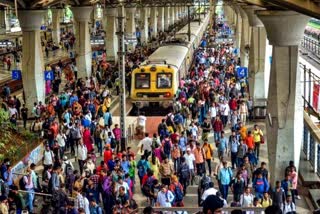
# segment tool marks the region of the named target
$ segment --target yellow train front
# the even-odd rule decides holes
[[[174,98],[175,92],[177,89],[177,74],[176,69],[169,65],[162,64],[164,65],[144,65],[139,68],[135,69],[132,73],[131,99],[134,104],[139,108],[145,107],[150,105],[158,105],[162,107],[167,108],[171,105]]]
[[[173,105],[174,97],[179,85],[180,79],[186,77],[192,62],[194,50],[200,43],[209,21],[210,13],[201,19],[199,25],[199,21],[194,21],[190,23],[191,38],[189,42],[187,34],[188,30],[188,24],[175,34],[176,40],[163,43],[157,50],[150,55],[146,61],[141,64],[139,68],[133,70],[131,82],[131,100],[135,107],[140,108],[151,106],[158,106],[166,109]]]

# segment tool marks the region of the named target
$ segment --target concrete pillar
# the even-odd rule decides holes
[[[157,23],[158,25],[157,20],[158,22],[157,15],[157,9],[156,7],[152,7],[150,13],[150,26],[152,30],[151,33],[151,37],[157,37],[158,32]]]
[[[10,15],[10,11],[12,10],[9,10],[8,6],[5,11],[5,24],[6,32],[11,32],[11,25],[9,17]]]
[[[149,36],[148,31],[149,33],[148,15],[148,8],[144,7],[145,8],[141,8],[141,14],[140,12],[141,16],[141,21],[142,25],[140,31],[141,29],[141,42],[144,43],[148,43]]]
[[[164,10],[164,27],[165,31],[167,31],[169,27],[170,24],[171,26],[171,15],[170,11],[171,11],[170,7],[165,7]]]
[[[162,31],[163,32],[165,28],[164,26],[165,24],[164,14],[165,8],[163,7],[158,7],[158,20],[157,29],[158,31]]]
[[[60,42],[60,19],[61,9],[51,9],[52,15],[52,39],[54,43],[58,45]]]
[[[179,7],[177,6],[173,7],[175,8],[175,22],[178,22],[179,20]]]
[[[26,106],[29,110],[29,114],[31,115],[31,111],[33,107],[33,103],[41,101],[43,103],[45,103],[45,89],[44,72],[45,68],[41,43],[40,29],[42,22],[44,16],[45,10],[20,10],[19,13],[19,21],[22,32],[23,41],[22,46],[23,55],[22,62],[22,75],[23,87],[25,95],[26,100]]]
[[[132,41],[127,45],[128,51],[134,51],[136,44],[136,27],[135,18],[136,8],[126,8],[126,19],[127,17],[126,26],[126,36]]]
[[[173,6],[169,8],[171,8],[171,14],[170,18],[171,18],[170,24],[173,25],[175,24],[176,20],[175,11],[175,7]]]
[[[0,10],[0,29],[2,34],[4,34],[6,31],[6,21],[5,10]]]
[[[250,94],[254,99],[264,99],[268,96],[265,93],[265,80],[264,76],[265,60],[266,46],[267,42],[266,37],[266,32],[264,28],[263,24],[260,20],[254,13],[255,10],[260,9],[259,7],[251,6],[249,7],[245,7],[244,9],[247,14],[251,28],[251,37],[249,57],[249,88]]]
[[[242,20],[239,8],[237,7],[239,6],[234,6],[235,15],[236,19],[235,34],[236,41],[235,46],[236,48],[240,49],[241,45],[241,41],[242,27]]]
[[[76,61],[78,69],[78,77],[82,78],[91,76],[92,56],[91,44],[90,41],[89,24],[91,16],[92,8],[93,7],[72,7],[71,9],[73,13],[74,18],[76,22]]]
[[[241,66],[244,67],[248,67],[249,59],[249,54],[247,53],[246,46],[250,46],[250,42],[251,38],[250,39],[251,33],[251,26],[250,28],[248,17],[244,10],[240,7],[239,6],[239,10],[241,17],[242,21],[241,32],[241,37],[240,50]]]
[[[273,51],[267,111],[270,115],[271,119],[271,123],[267,122],[268,153],[271,182],[274,186],[275,181],[283,179],[283,173],[287,165],[289,160],[294,160],[298,170],[303,131],[303,104],[301,94],[300,70],[298,67],[298,47],[303,36],[305,27],[310,17],[291,11],[258,11],[258,16],[265,26],[270,44],[273,45]]]
[[[106,49],[107,61],[112,61],[117,62],[118,58],[118,38],[116,34],[117,30],[117,8],[106,8],[104,11],[104,17],[103,21],[105,32],[106,30],[105,41]]]

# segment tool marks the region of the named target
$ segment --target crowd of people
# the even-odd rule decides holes
[[[46,140],[42,163],[43,171],[41,175],[36,173],[36,164],[31,164],[26,174],[20,178],[18,186],[14,184],[11,169],[10,160],[6,159],[1,165],[1,183],[0,210],[4,213],[15,209],[19,214],[25,209],[34,214],[35,192],[47,193],[53,196],[44,196],[43,200],[51,203],[51,208],[44,212],[75,214],[128,213],[136,212],[137,206],[133,196],[139,187],[151,206],[162,207],[184,207],[184,199],[190,185],[198,185],[198,205],[203,206],[206,214],[212,204],[219,204],[220,208],[224,206],[243,207],[262,207],[277,206],[284,213],[296,213],[295,199],[299,199],[297,188],[297,173],[292,161],[286,170],[284,179],[270,185],[267,164],[260,161],[260,148],[264,143],[264,133],[257,123],[250,129],[248,121],[252,120],[253,103],[248,93],[246,78],[238,78],[236,71],[239,61],[236,57],[232,43],[215,43],[215,32],[221,31],[225,24],[215,23],[212,33],[205,33],[201,45],[196,51],[193,65],[187,77],[181,79],[172,110],[159,124],[157,133],[145,133],[144,138],[140,141],[137,154],[130,148],[120,148],[121,130],[114,122],[110,109],[112,101],[112,85],[118,77],[112,77],[115,68],[104,60],[96,61],[93,76],[85,79],[77,78],[76,62],[68,66],[72,70],[66,89],[50,95],[47,103],[35,103],[31,113],[35,119],[29,129]],[[130,71],[139,65],[152,50],[144,47],[139,47],[126,57],[127,87],[130,88]],[[26,113],[28,109],[21,110],[14,101],[10,106],[18,119]],[[23,197],[18,189],[26,191],[27,195]],[[214,168],[214,158],[220,160]],[[232,190],[233,195],[232,199],[228,196]],[[13,99],[9,95],[5,101]],[[97,161],[97,157],[102,157],[102,161]],[[74,167],[73,157],[78,167]],[[62,72],[55,72],[56,77]],[[138,118],[145,120],[144,115]],[[138,162],[136,156],[141,156]]]
[[[181,80],[171,112],[167,114],[158,127],[158,132],[150,136],[148,132],[140,142],[139,150],[142,155],[137,164],[142,193],[148,198],[150,206],[171,207],[184,207],[183,197],[187,194],[189,185],[198,184],[198,206],[204,205],[207,197],[213,195],[222,200],[222,206],[267,208],[272,205],[277,207],[285,213],[296,213],[295,199],[300,199],[297,190],[297,175],[295,167],[291,161],[286,171],[283,180],[270,184],[266,162],[260,162],[260,151],[264,143],[264,134],[260,126],[256,123],[251,129],[249,122],[253,117],[253,102],[248,93],[247,79],[237,75],[236,68],[240,62],[236,57],[232,43],[215,43],[216,34],[206,33],[199,48],[196,52],[194,63],[188,76]],[[218,23],[214,27],[214,32],[223,32],[227,29],[223,23]],[[218,163],[214,162],[214,158],[219,159]],[[231,191],[234,197],[228,197]],[[213,170],[213,163],[217,165]]]
[[[67,65],[60,61],[56,64],[47,68],[53,70],[54,80],[46,84],[47,99],[46,103],[35,102],[32,109],[27,109],[17,97],[11,95],[10,87],[2,93],[2,108],[8,111],[11,123],[18,125],[16,120],[23,119],[24,127],[37,135],[45,141],[42,164],[43,172],[36,171],[36,164],[31,164],[26,171],[26,175],[22,176],[18,185],[13,183],[10,161],[6,159],[1,166],[1,180],[4,188],[0,188],[3,192],[0,207],[2,213],[8,213],[5,211],[15,210],[19,213],[26,209],[31,213],[35,213],[35,193],[49,194],[53,196],[44,196],[44,201],[50,203],[52,213],[119,213],[128,213],[138,207],[133,199],[136,168],[135,155],[131,148],[120,148],[121,131],[118,124],[114,124],[113,118],[110,109],[114,95],[119,93],[119,84],[117,90],[117,66],[107,63],[104,55],[93,60],[93,76],[88,78],[78,78],[78,69],[75,59]],[[149,55],[153,52],[152,48],[145,46],[139,46],[132,52],[127,54],[125,67],[126,71],[126,81],[128,89],[130,88],[131,71]],[[67,80],[64,88],[60,87],[64,75]],[[74,158],[77,166],[70,159]],[[18,189],[27,192],[22,194]],[[28,120],[32,120],[32,124],[28,124]],[[44,211],[50,213],[50,208]]]

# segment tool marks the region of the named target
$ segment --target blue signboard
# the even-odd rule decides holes
[[[239,79],[244,78],[248,76],[248,68],[246,67],[238,67],[237,70],[237,75]]]
[[[53,80],[54,79],[54,75],[52,71],[45,71],[45,78],[46,82],[48,80]]]
[[[47,29],[48,28],[44,25],[43,24],[40,28],[40,30],[44,30],[43,31]]]
[[[12,79],[15,80],[21,80],[22,76],[21,74],[21,70],[12,70]]]

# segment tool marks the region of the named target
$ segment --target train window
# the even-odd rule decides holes
[[[158,73],[157,76],[157,88],[171,88],[172,86],[172,74],[170,73]]]
[[[150,74],[144,73],[138,73],[136,74],[135,75],[135,88],[140,89],[150,88]]]

